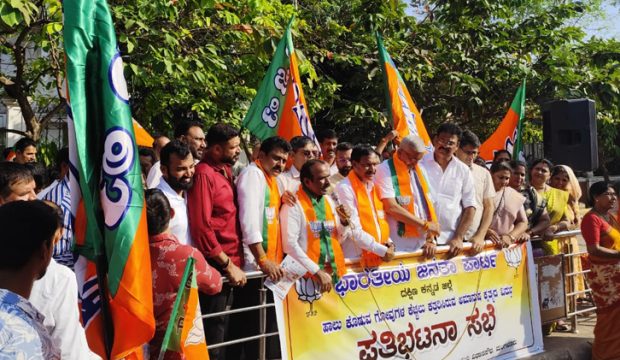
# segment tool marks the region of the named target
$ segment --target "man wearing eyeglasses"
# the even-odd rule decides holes
[[[281,173],[277,178],[278,185],[282,194],[286,191],[292,194],[296,193],[300,184],[300,171],[303,165],[309,160],[314,159],[319,157],[319,151],[313,140],[305,136],[297,136],[291,139],[290,144],[292,149],[290,153],[290,158],[292,158],[292,166],[287,170]]]
[[[408,135],[402,139],[396,153],[389,159],[382,162],[377,168],[375,179],[375,186],[384,209],[389,228],[390,238],[395,245],[397,252],[411,252],[422,249],[424,256],[428,258],[434,257],[436,249],[434,238],[440,234],[440,227],[434,215],[428,184],[419,164],[426,150],[421,138],[414,135]]]
[[[476,211],[471,226],[465,235],[465,239],[472,243],[472,253],[477,254],[483,250],[486,233],[492,221],[494,209],[494,202],[495,192],[492,178],[489,171],[485,168],[474,163],[474,161],[478,155],[481,144],[478,136],[469,130],[465,130],[462,135],[458,149],[455,154],[457,158],[469,167],[474,180],[476,203],[475,207]]]
[[[451,123],[444,123],[438,129],[432,140],[435,150],[431,153],[426,154],[422,160],[421,165],[428,177],[428,181],[439,223],[441,227],[440,235],[437,239],[438,245],[450,245],[449,256],[453,257],[461,253],[465,236],[472,223],[476,211],[475,206],[475,193],[473,177],[469,168],[462,162],[455,158],[454,154],[458,147],[462,132],[458,125]]]

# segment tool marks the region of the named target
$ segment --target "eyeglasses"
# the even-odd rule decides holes
[[[613,197],[617,197],[618,196],[617,193],[613,192],[608,192],[601,194],[601,195]]]
[[[317,151],[303,150],[303,155],[306,157],[311,157],[318,158],[319,156],[319,152]]]

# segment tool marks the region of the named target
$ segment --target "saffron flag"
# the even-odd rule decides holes
[[[299,74],[297,58],[293,45],[291,31],[291,26],[294,19],[291,18],[283,36],[278,45],[271,63],[256,95],[243,121],[243,126],[256,136],[262,140],[277,135],[287,140],[297,136],[304,135],[314,140],[318,144],[310,120]]]
[[[132,119],[134,133],[137,145],[140,146],[145,147],[152,148],[154,140],[154,138],[134,119],[133,121]]]
[[[102,357],[107,358],[101,351],[105,321],[101,320],[103,302],[109,302],[109,317],[112,323],[110,358],[115,359],[135,356],[154,334],[155,323],[153,313],[151,272],[144,269],[150,269],[150,261],[141,173],[129,104],[129,96],[123,73],[123,63],[118,49],[110,11],[105,0],[64,0],[64,39],[68,93],[68,118],[70,145],[72,211],[76,218],[75,237],[77,250],[85,263],[81,290],[82,318],[86,327],[89,343]],[[98,283],[105,283],[107,289],[99,289]],[[102,267],[94,271],[92,262]],[[101,273],[106,279],[96,279]],[[101,299],[102,290],[106,297]]]
[[[428,152],[433,150],[430,137],[426,129],[420,113],[412,99],[409,92],[396,67],[384,46],[381,36],[377,32],[376,36],[379,52],[379,56],[384,76],[384,81],[388,111],[393,124],[393,128],[398,131],[400,139],[411,134],[419,137],[423,140]]]
[[[480,147],[480,156],[488,162],[493,160],[495,152],[505,149],[511,153],[513,159],[524,160],[522,138],[522,127],[525,110],[525,98],[526,82],[524,78],[521,86],[518,89],[507,113],[496,130]]]
[[[166,352],[170,351],[183,354],[185,359],[191,360],[198,359],[209,359],[198,297],[198,290],[195,269],[195,259],[190,257],[187,261],[186,266],[164,337],[158,360],[164,359]]]

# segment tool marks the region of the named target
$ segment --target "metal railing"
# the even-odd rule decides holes
[[[258,340],[259,344],[258,360],[265,360],[266,356],[266,338],[273,336],[277,336],[279,332],[266,333],[267,323],[267,309],[276,306],[272,303],[267,303],[267,293],[268,289],[264,287],[264,280],[267,276],[260,271],[253,271],[251,272],[246,272],[246,276],[247,280],[260,279],[259,298],[259,303],[258,305],[235,309],[228,309],[217,313],[203,314],[201,319],[206,319],[221,316],[228,316],[232,314],[254,311],[259,311],[259,333],[256,335],[230,340],[214,344],[208,344],[208,349],[214,349],[247,342]],[[229,279],[222,277],[223,283],[227,283]]]
[[[564,277],[570,279],[567,283],[570,284],[570,290],[566,290],[566,303],[568,307],[567,317],[570,321],[572,333],[578,333],[578,315],[592,312],[596,310],[596,306],[592,302],[593,306],[579,309],[578,300],[578,295],[587,295],[591,302],[592,296],[592,290],[587,287],[587,283],[585,275],[591,271],[587,270],[576,271],[573,258],[588,254],[587,251],[580,251],[574,252],[578,249],[573,249],[572,244],[565,241],[572,237],[581,235],[581,230],[571,230],[554,234],[554,239],[558,239],[563,249],[569,249],[563,253],[564,257],[568,259],[563,269],[564,273]],[[577,277],[582,277],[585,290],[575,290],[577,281]],[[532,237],[531,242],[543,241],[541,237]]]

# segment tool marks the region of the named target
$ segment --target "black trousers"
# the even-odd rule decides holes
[[[199,298],[202,314],[212,314],[227,310],[231,307],[233,300],[233,290],[228,284],[224,284],[220,293],[213,295],[207,295],[200,293]],[[218,316],[211,318],[203,319],[203,324],[207,346],[225,341],[229,322],[228,316]],[[226,347],[209,349],[209,356],[211,360],[224,360]]]
[[[259,334],[260,316],[259,309],[245,312],[205,319],[203,323],[207,345],[253,336]],[[200,294],[201,309],[203,314],[215,313],[230,309],[239,309],[260,304],[260,295],[261,279],[251,279],[243,288],[232,288],[228,284],[224,284],[222,291],[218,294],[212,296]],[[259,340],[251,341],[214,349],[209,349],[210,360],[257,360],[259,355]],[[281,359],[279,336],[267,337],[266,359]],[[267,310],[266,323],[266,333],[278,332],[276,317],[274,308],[270,306]],[[267,289],[267,303],[273,303],[273,294]]]

